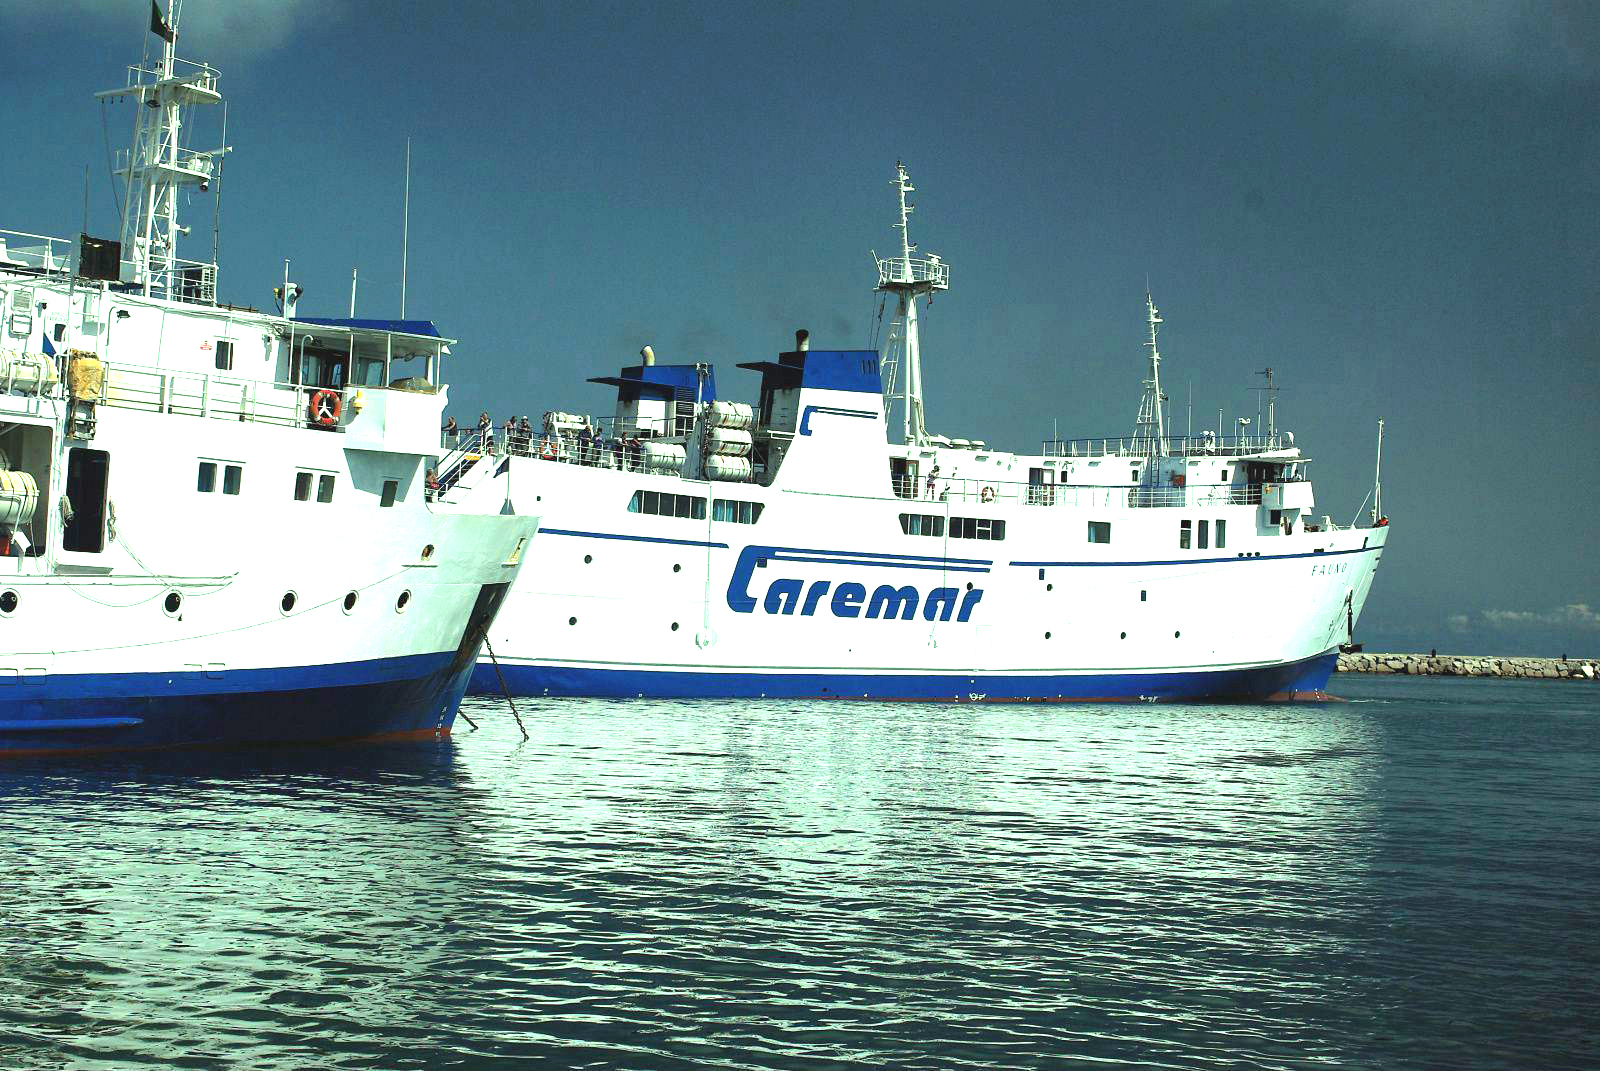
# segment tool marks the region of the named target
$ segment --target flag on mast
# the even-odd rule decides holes
[[[151,0],[152,7],[150,31],[170,43],[175,43],[175,32],[165,21],[161,13],[157,0]]]

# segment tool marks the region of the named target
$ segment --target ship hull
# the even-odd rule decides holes
[[[499,693],[502,676],[512,694],[560,697],[653,698],[753,698],[949,702],[1049,702],[1321,699],[1336,663],[1336,650],[1291,663],[1251,667],[1126,672],[921,674],[911,673],[790,672],[771,670],[646,669],[633,667],[501,666],[498,676],[493,664],[481,664],[472,677],[471,691],[484,694]]]

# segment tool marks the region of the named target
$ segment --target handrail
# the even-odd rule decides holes
[[[1268,435],[1200,436],[1168,436],[1163,440],[1164,448],[1158,452],[1153,439],[1148,437],[1121,436],[1043,440],[1041,453],[1045,456],[1064,457],[1187,457],[1192,456],[1225,457],[1249,455],[1265,451],[1286,449],[1289,445],[1282,433]]]

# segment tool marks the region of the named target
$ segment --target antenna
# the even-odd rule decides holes
[[[1378,421],[1377,455],[1375,472],[1374,503],[1372,511],[1372,518],[1374,525],[1384,516],[1381,509],[1381,467],[1384,421],[1381,417]]]
[[[926,294],[930,302],[933,291],[949,289],[949,269],[939,256],[912,257],[918,246],[910,242],[908,220],[915,207],[905,197],[914,190],[904,164],[897,161],[895,178],[890,182],[898,194],[899,222],[893,225],[902,232],[901,256],[897,258],[876,258],[879,275],[876,291],[897,295],[897,318],[886,344],[882,362],[898,371],[904,366],[903,404],[903,443],[927,445],[923,400],[916,298]],[[895,351],[904,356],[902,362]]]
[[[349,312],[349,318],[355,319],[357,284],[358,269],[353,266],[352,273]]]
[[[1263,429],[1269,441],[1274,439],[1276,433],[1275,418],[1275,395],[1279,389],[1274,384],[1274,371],[1270,366],[1254,374],[1265,376],[1265,386],[1250,388],[1258,394],[1258,406],[1257,425]],[[1265,398],[1265,423],[1262,422],[1262,410],[1263,394]]]
[[[411,139],[408,135],[406,142],[405,175],[402,240],[402,268],[400,318],[404,320],[406,313],[406,302],[408,259],[409,201],[411,154]]]
[[[1134,448],[1149,457],[1165,454],[1165,419],[1162,403],[1167,398],[1161,393],[1159,377],[1160,354],[1157,345],[1157,328],[1163,321],[1153,303],[1153,296],[1147,288],[1147,320],[1149,328],[1149,341],[1145,344],[1150,352],[1149,375],[1143,382],[1144,390],[1136,420]]]

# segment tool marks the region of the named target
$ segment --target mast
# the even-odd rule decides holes
[[[912,255],[918,247],[909,240],[908,218],[915,206],[907,201],[906,195],[915,191],[904,164],[897,161],[897,174],[891,184],[897,191],[900,216],[896,228],[902,231],[902,255],[897,258],[876,258],[880,277],[875,291],[896,295],[899,330],[891,332],[887,346],[900,348],[905,371],[903,383],[903,442],[910,445],[926,445],[927,437],[923,402],[917,305],[917,297],[948,288],[949,269],[936,254],[916,259]],[[885,364],[890,355],[885,353]]]
[[[153,9],[150,30],[163,40],[160,59],[153,64],[130,67],[127,86],[97,94],[100,99],[130,98],[139,105],[133,140],[119,171],[127,185],[120,231],[122,281],[138,284],[143,295],[215,303],[217,262],[184,261],[177,256],[177,238],[189,232],[177,218],[181,187],[193,186],[206,193],[226,145],[204,153],[181,146],[186,106],[217,104],[222,98],[216,87],[218,72],[209,66],[176,59],[175,46],[181,3],[173,2],[170,22],[160,19],[159,8]]]
[[[1149,351],[1149,376],[1143,381],[1144,391],[1136,420],[1134,449],[1146,456],[1165,455],[1165,423],[1159,377],[1160,354],[1157,345],[1157,326],[1163,322],[1153,302],[1153,295],[1147,289],[1147,312],[1150,340],[1145,344]]]

